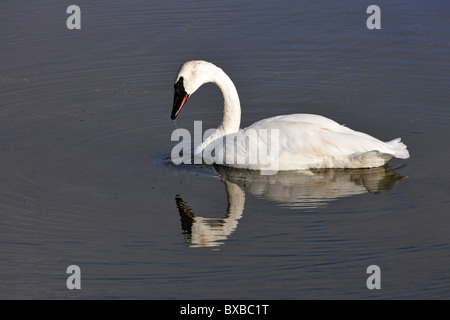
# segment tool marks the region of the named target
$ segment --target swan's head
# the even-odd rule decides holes
[[[205,83],[213,81],[215,72],[219,68],[210,63],[205,61],[193,60],[194,61],[189,61],[183,64],[178,73],[174,87],[175,91],[174,94],[173,107],[171,115],[171,119],[174,120],[188,99],[190,95],[194,93],[199,87]]]

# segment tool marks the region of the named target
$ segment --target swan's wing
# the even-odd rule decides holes
[[[383,142],[367,134],[355,131],[326,118],[320,116],[302,115],[283,116],[266,119],[258,122],[245,129],[245,134],[251,130],[258,132],[270,132],[276,129],[278,140],[270,140],[270,134],[258,134],[258,150],[275,149],[268,144],[278,141],[279,158],[281,169],[299,168],[299,164],[304,164],[305,168],[318,167],[368,167],[381,165],[399,153],[399,148],[405,149],[394,140],[388,143]],[[310,120],[310,122],[301,122],[294,120]],[[247,150],[244,145],[241,150]]]
[[[245,129],[244,131],[254,130],[260,132],[265,130],[269,132],[273,130],[278,130],[280,151],[294,153],[313,153],[319,156],[331,156],[336,153],[343,154],[352,154],[356,152],[363,152],[375,150],[384,151],[388,151],[384,143],[377,139],[365,134],[362,134],[342,126],[334,127],[326,126],[305,122],[275,121],[271,122],[266,122],[255,124]]]

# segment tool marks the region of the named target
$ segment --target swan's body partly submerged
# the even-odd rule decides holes
[[[276,116],[259,121],[244,129],[240,129],[241,112],[238,94],[232,81],[220,68],[206,61],[193,60],[185,63],[181,68],[176,79],[174,101],[171,117],[174,120],[188,99],[202,84],[210,82],[215,83],[221,90],[224,101],[223,121],[217,129],[200,145],[195,149],[195,154],[204,158],[211,157],[211,150],[215,149],[217,158],[217,150],[222,146],[225,155],[221,164],[229,166],[251,169],[302,170],[314,168],[366,168],[382,166],[393,157],[404,159],[409,158],[409,153],[406,147],[399,138],[387,142],[383,142],[367,134],[355,131],[322,116],[310,114],[296,114]],[[270,159],[277,162],[275,168],[272,163],[268,166],[267,162],[257,161],[248,161],[250,158],[259,159],[262,153],[271,154]],[[246,161],[236,161],[236,156]],[[249,136],[253,139],[247,144]],[[276,138],[276,144],[272,138]]]

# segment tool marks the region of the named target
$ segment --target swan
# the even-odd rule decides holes
[[[406,145],[398,138],[384,142],[365,133],[356,131],[323,116],[311,114],[299,114],[281,115],[261,120],[244,129],[240,129],[241,115],[240,100],[235,86],[232,81],[223,70],[210,62],[199,60],[192,60],[184,63],[179,70],[174,86],[174,97],[171,117],[174,121],[191,95],[203,84],[212,82],[218,86],[223,96],[223,119],[219,127],[194,149],[194,155],[213,162],[222,151],[221,162],[214,163],[232,167],[259,170],[302,170],[326,168],[369,168],[382,166],[392,158],[406,159],[410,157]],[[262,160],[261,154],[270,154],[270,161]],[[235,158],[240,157],[246,161],[240,161]],[[250,159],[257,159],[257,161],[247,161]]]

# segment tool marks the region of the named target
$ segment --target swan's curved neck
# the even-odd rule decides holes
[[[232,81],[221,68],[216,68],[214,75],[211,82],[215,83],[220,89],[222,93],[224,102],[223,119],[221,124],[218,129],[224,134],[229,134],[238,132],[240,127],[241,115],[240,100],[235,86]]]

